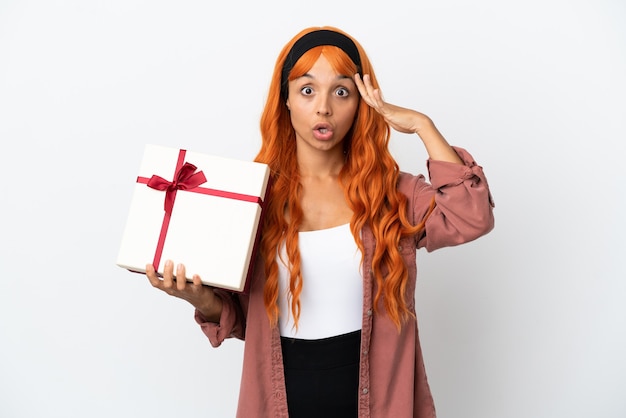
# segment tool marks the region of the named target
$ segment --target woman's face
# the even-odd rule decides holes
[[[290,111],[291,122],[295,130],[298,149],[309,148],[313,150],[328,151],[333,150],[343,152],[341,144],[345,136],[352,126],[355,116],[359,101],[359,94],[356,86],[351,76],[336,73],[324,55],[320,57],[309,71],[301,77],[289,82],[289,92],[286,104]]]

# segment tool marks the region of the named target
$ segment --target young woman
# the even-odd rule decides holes
[[[173,279],[185,275],[185,266],[168,260],[162,280],[148,264],[147,275],[153,286],[190,302],[196,309],[195,318],[215,348],[230,336],[246,340],[238,417],[370,417],[374,418],[435,417],[435,408],[426,377],[418,335],[414,303],[416,279],[416,249],[433,250],[474,240],[493,229],[492,200],[483,170],[463,148],[451,147],[425,114],[384,102],[371,64],[362,47],[346,33],[331,27],[304,29],[283,48],[277,60],[261,122],[262,146],[256,160],[270,165],[273,185],[265,210],[261,249],[248,295],[238,294],[203,286],[196,275],[191,284]],[[390,127],[400,132],[416,134],[427,150],[430,181],[400,171],[388,149]]]

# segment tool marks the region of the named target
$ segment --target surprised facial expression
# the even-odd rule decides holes
[[[305,75],[289,82],[289,94],[286,104],[290,111],[291,122],[295,130],[298,149],[309,148],[313,150],[342,152],[341,143],[353,124],[359,101],[359,94],[356,86],[351,76],[337,73],[323,55],[321,55],[313,66]]]

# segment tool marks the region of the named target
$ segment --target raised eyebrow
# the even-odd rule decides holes
[[[356,86],[356,84],[353,78],[349,76],[345,75],[342,75],[338,77],[337,83],[351,89]],[[348,83],[345,82],[347,81]]]
[[[353,81],[353,78],[350,76],[342,74],[340,74],[337,76],[337,80],[343,80],[348,79]],[[297,78],[305,78],[315,79],[315,76],[309,73],[306,73],[301,76]]]

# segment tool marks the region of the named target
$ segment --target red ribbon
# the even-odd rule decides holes
[[[159,176],[153,174],[151,178],[143,177],[138,177],[136,181],[157,190],[166,192],[165,196],[164,207],[165,212],[153,262],[154,270],[158,270],[166,236],[169,225],[177,191],[179,190],[245,201],[255,203],[262,205],[263,200],[259,197],[207,188],[197,187],[201,184],[205,183],[207,179],[202,171],[195,173],[197,167],[190,163],[184,161],[186,150],[180,150],[179,153],[174,175],[174,180],[170,182]]]
[[[175,175],[174,181],[170,182],[159,176],[153,175],[147,183],[147,186],[160,191],[166,191],[164,205],[164,209],[166,213],[171,215],[177,190],[186,190],[194,188],[207,181],[205,176],[202,171],[195,173],[197,166],[187,162],[179,169],[178,169]]]

